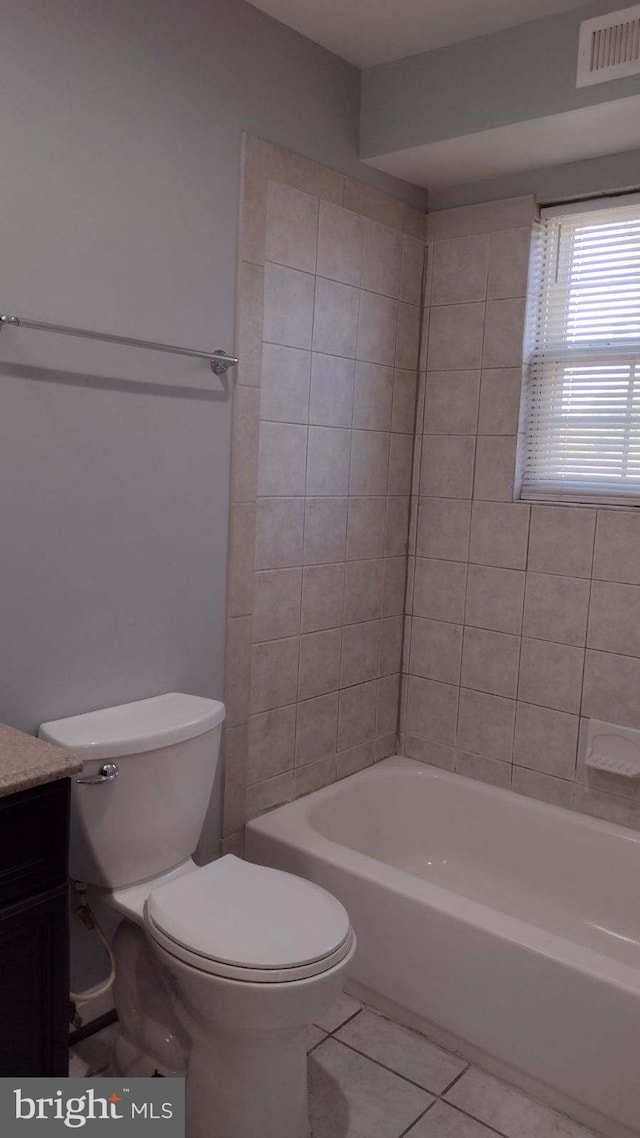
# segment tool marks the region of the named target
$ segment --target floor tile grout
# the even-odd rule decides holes
[[[378,1066],[420,1090],[437,1098],[441,1096],[438,1093],[426,1087],[384,1063],[361,1051],[351,1044],[336,1038],[335,1041],[372,1063]]]
[[[414,1087],[433,1096],[433,1100],[422,1113],[415,1118],[396,1138],[404,1138],[417,1123],[439,1102],[480,1125],[499,1138],[510,1138],[494,1126],[445,1098],[453,1088],[475,1066],[452,1052],[439,1048],[445,1054],[465,1064],[464,1068],[455,1077],[441,1092],[432,1091],[400,1072],[338,1037],[338,1033],[364,1011],[368,1010],[393,1024],[411,1032],[434,1046],[440,1047],[423,1034],[396,1022],[373,1008],[363,1005],[359,1009],[331,1031],[312,1050],[331,1038],[356,1054]],[[505,1086],[516,1091],[519,1089],[506,1082]],[[481,1072],[482,1068],[478,1067],[474,1068]],[[599,1138],[594,1133],[593,1138]]]
[[[457,1074],[445,1088],[440,1092],[427,1088],[411,1079],[394,1068],[373,1058],[365,1052],[361,1051],[354,1045],[337,1038],[337,1033],[361,1014],[363,1010],[369,1010],[383,1019],[398,1026],[403,1027],[374,1009],[369,1009],[366,1004],[361,1007],[338,1026],[326,1035],[324,1040],[320,1040],[311,1050],[314,1050],[329,1037],[336,1038],[336,1042],[342,1043],[346,1047],[414,1086],[438,1098],[446,1094],[469,1069],[470,1063],[443,1048],[439,1048],[444,1053],[465,1064],[463,1070]],[[420,1032],[412,1032],[419,1037],[429,1043],[433,1042]],[[413,1029],[404,1027],[405,1031],[413,1031]],[[434,1105],[430,1104],[427,1110]]]
[[[416,1124],[424,1118],[439,1100],[437,1097],[426,1107],[426,1109],[419,1114],[401,1133],[397,1138],[405,1138],[410,1132]]]
[[[460,1061],[466,1063],[462,1071],[458,1073],[448,1086],[447,1086],[440,1092],[438,1097],[442,1097],[447,1094],[453,1087],[470,1069],[470,1064],[461,1058]]]
[[[459,1113],[475,1122],[480,1124],[492,1133],[497,1135],[501,1138],[509,1138],[503,1132],[496,1129],[493,1125],[478,1117],[472,1114],[467,1110],[444,1099],[442,1101],[449,1107],[455,1110]]]
[[[348,1017],[336,1027],[330,1031],[327,1031],[327,1036],[333,1036],[349,1023],[359,1016],[364,1009],[364,1005]],[[321,1028],[322,1031],[327,1029]],[[320,1026],[319,1024],[314,1026]]]
[[[330,1038],[366,1063],[373,1065],[425,1095],[430,1095],[431,1101],[396,1137],[407,1138],[413,1128],[439,1103],[482,1127],[488,1138],[510,1138],[505,1133],[464,1107],[450,1101],[447,1097],[456,1085],[470,1072],[477,1071],[482,1073],[483,1069],[468,1062],[456,1054],[441,1047],[425,1035],[393,1020],[367,1005],[362,1005],[329,1032],[318,1024],[312,1025],[324,1034],[309,1050],[308,1055],[318,1050]],[[339,1033],[363,1013],[369,1012],[434,1047],[450,1060],[464,1064],[463,1069],[439,1092],[432,1090],[378,1059],[363,1051],[357,1046],[340,1038]],[[86,1071],[85,1078],[107,1077],[110,1069],[108,1063]],[[509,1090],[517,1091],[529,1100],[529,1096],[504,1080],[499,1080]],[[69,1053],[86,1062],[74,1046]],[[596,1134],[585,1129],[585,1138],[597,1138]],[[100,1064],[100,1055],[94,1056]],[[534,1104],[538,1100],[530,1099]]]

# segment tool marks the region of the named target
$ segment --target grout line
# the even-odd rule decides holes
[[[518,702],[525,702],[520,700],[521,672],[524,637],[524,621],[528,586],[529,564],[529,555],[531,540],[531,531],[533,511],[529,505],[528,510],[526,550],[525,551],[522,604],[520,626],[516,686],[516,700],[511,741],[510,767],[509,788],[513,783],[514,762],[515,754],[515,744],[518,714]]]
[[[318,1024],[314,1023],[312,1025],[325,1033],[324,1039],[314,1046],[318,1046],[329,1038],[333,1038],[335,1034],[339,1031],[348,1023],[355,1019],[364,1009],[364,1005],[333,1029],[328,1030]]]
[[[509,1138],[494,1127],[447,1100],[445,1096],[449,1094],[452,1089],[470,1070],[474,1069],[473,1064],[465,1063],[464,1067],[444,1089],[438,1093],[427,1088],[404,1075],[395,1069],[373,1058],[352,1045],[337,1037],[337,1033],[360,1015],[362,1011],[366,1010],[368,1006],[364,1005],[314,1046],[318,1047],[328,1039],[333,1038],[343,1046],[420,1090],[434,1096],[433,1100],[421,1114],[414,1118],[407,1128],[401,1132],[398,1138],[404,1138],[422,1117],[427,1114],[438,1101],[442,1101],[448,1106],[483,1126],[488,1130],[504,1138]],[[428,1037],[424,1037],[429,1043]]]
[[[404,1129],[398,1137],[399,1138],[405,1138],[405,1136],[410,1135],[410,1133],[417,1124],[420,1121],[424,1118],[439,1100],[435,1098],[426,1108],[422,1113],[412,1120],[408,1127]]]
[[[364,1004],[357,1011],[353,1013],[343,1021],[336,1027],[327,1033],[327,1035],[332,1037],[345,1026],[359,1016],[364,1009]]]
[[[316,199],[317,203],[316,237],[315,244],[314,276],[318,276],[318,265],[320,236],[320,225],[321,199],[319,195],[309,195]]]
[[[430,251],[429,245],[424,241],[419,304],[419,330],[415,373],[416,383],[413,412],[413,430],[411,436],[411,452],[407,541],[405,556],[405,572],[400,651],[400,677],[396,725],[396,738],[400,738],[403,726],[403,710],[410,672],[411,643],[409,638],[405,672],[405,646],[407,638],[408,621],[412,620],[416,569],[420,496],[420,469],[416,469],[418,446],[418,433],[420,433],[420,464],[422,459],[424,418],[427,386],[427,361],[429,329],[426,302],[426,291]],[[424,397],[422,423],[418,423],[421,394],[421,370],[423,343],[425,347]],[[394,367],[394,389],[398,369]],[[412,549],[412,530],[416,522]],[[411,602],[409,605],[409,593],[411,585]],[[386,523],[385,519],[385,540],[386,536]]]
[[[473,1070],[482,1072],[482,1068],[462,1060],[465,1064],[464,1069],[440,1092],[429,1091],[420,1085],[415,1083],[399,1072],[372,1058],[351,1045],[345,1043],[341,1040],[336,1040],[345,1046],[394,1074],[405,1081],[434,1096],[434,1101],[416,1118],[410,1124],[397,1138],[404,1138],[409,1133],[412,1127],[440,1101],[447,1106],[482,1126],[488,1131],[499,1136],[499,1138],[510,1138],[510,1136],[499,1130],[491,1124],[473,1114],[456,1104],[449,1101],[446,1097],[457,1083],[468,1073]],[[534,1103],[538,1101],[506,1080],[499,1080],[509,1089],[515,1091],[524,1097],[527,1101]],[[405,1029],[427,1040],[446,1054],[450,1055],[454,1058],[460,1058],[453,1052],[449,1052],[419,1032],[415,1032],[410,1028]],[[335,1030],[336,1033],[351,1020],[357,1017],[361,1011],[371,1010],[376,1015],[381,1014],[363,1004],[358,1011]],[[590,1138],[597,1138],[596,1134],[586,1130]],[[396,1021],[388,1019],[389,1023],[396,1024]],[[549,1107],[553,1112],[556,1108]]]
[[[300,558],[301,564],[301,582],[298,617],[298,648],[296,674],[295,709],[293,729],[293,794],[295,798],[295,772],[297,767],[298,747],[298,709],[301,703],[300,694],[300,669],[302,629],[302,601],[305,558],[304,554],[307,516],[307,505],[309,498],[307,487],[308,477],[310,438],[310,408],[313,360],[313,343],[315,323],[317,292],[317,271],[313,273],[313,296],[311,330],[309,348],[309,397],[307,407],[306,438],[305,453],[305,472],[302,515],[302,534]],[[317,270],[319,235],[320,199],[318,199],[318,211],[316,227],[316,254],[314,270]]]
[[[409,438],[410,436],[408,432],[395,431],[391,433],[390,429],[377,427],[358,427],[344,426],[340,424],[330,423],[318,423],[305,421],[298,419],[287,419],[267,417],[261,417],[259,422],[287,426],[306,426],[335,431],[346,431],[350,432],[355,431],[367,434],[374,434],[397,435],[403,438]],[[408,494],[399,494],[393,495],[389,494],[388,496],[395,496],[404,497]],[[351,362],[363,362],[357,361],[344,357]],[[256,387],[251,390],[261,390]],[[312,353],[318,355],[323,353]],[[344,358],[342,357],[331,357],[334,358]]]
[[[440,1092],[439,1097],[443,1098],[471,1068],[471,1064],[461,1060],[466,1063],[464,1069],[457,1075],[453,1079],[448,1086],[447,1086]]]
[[[360,1050],[352,1044],[348,1043],[341,1039],[335,1038],[338,1043],[372,1063],[378,1066],[420,1090],[424,1093],[432,1095],[436,1098],[439,1097],[436,1092],[419,1083],[370,1055]]]
[[[601,512],[596,508],[591,558],[588,595],[583,654],[579,705],[577,710],[578,722],[578,728],[574,761],[574,766],[571,778],[571,794],[569,804],[570,809],[575,810],[576,788],[583,785],[589,786],[588,778],[584,784],[578,781],[580,761],[580,749],[582,741],[582,721],[585,717],[583,712],[587,656],[589,649],[589,631],[593,590],[593,570],[599,517]]]
[[[440,1100],[444,1101],[447,1106],[457,1111],[457,1112],[485,1128],[489,1132],[497,1135],[501,1138],[508,1138],[510,1137],[503,1132],[498,1130],[493,1126],[485,1121],[471,1114],[466,1110],[446,1100]],[[595,1134],[592,1138],[596,1138]]]

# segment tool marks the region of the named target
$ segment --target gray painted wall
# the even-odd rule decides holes
[[[579,24],[585,18],[620,7],[612,0],[602,1],[496,33],[365,70],[363,74],[361,125],[361,153],[366,159],[442,139],[459,137],[496,127],[534,119],[640,93],[640,75],[580,89],[575,86]]]
[[[0,0],[1,309],[52,321],[187,345],[230,349],[233,341],[235,261],[241,130],[251,131],[423,206],[426,194],[359,164],[358,156],[359,72],[239,0]],[[173,689],[221,696],[227,532],[230,404],[215,397],[216,382],[205,364],[7,329],[0,338],[0,622],[3,664],[0,679],[0,720],[31,731],[42,721]]]
[[[640,149],[562,165],[529,171],[498,178],[443,188],[434,188],[429,191],[430,212],[471,204],[526,194],[533,194],[538,202],[545,203],[597,194],[634,189],[640,186]]]

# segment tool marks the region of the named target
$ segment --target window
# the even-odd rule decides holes
[[[640,504],[640,194],[544,210],[533,239],[524,364],[523,420],[519,454],[520,496],[525,499]]]

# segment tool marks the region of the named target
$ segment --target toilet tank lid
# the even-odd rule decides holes
[[[39,737],[72,751],[79,757],[85,760],[113,758],[163,748],[203,734],[221,724],[225,716],[225,706],[218,701],[181,693],[167,693],[155,697],[42,724],[39,729]]]

